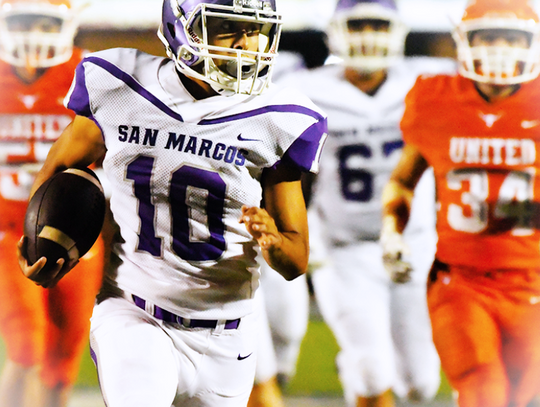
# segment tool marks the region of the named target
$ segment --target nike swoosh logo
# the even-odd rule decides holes
[[[237,137],[238,140],[241,141],[261,141],[260,139],[256,139],[246,138],[242,137],[242,135],[240,133]]]
[[[251,356],[253,354],[251,353],[245,356],[241,356],[240,353],[237,358],[237,360],[243,360]]]
[[[521,124],[522,128],[527,129],[529,129],[537,126],[540,125],[540,121],[538,120],[530,120],[532,121],[527,120],[523,120]]]

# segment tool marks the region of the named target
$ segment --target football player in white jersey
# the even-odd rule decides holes
[[[266,261],[289,281],[306,272],[309,251],[306,213],[300,182],[301,172],[318,170],[318,158],[327,132],[325,115],[297,90],[272,87],[269,82],[279,40],[281,20],[273,0],[164,0],[160,35],[170,58],[154,57],[133,49],[113,49],[90,54],[79,64],[66,105],[78,114],[53,147],[33,187],[33,191],[55,173],[67,167],[85,167],[105,153],[103,166],[111,187],[111,209],[122,239],[113,246],[117,267],[106,278],[91,319],[91,350],[97,367],[101,391],[107,407],[246,406],[253,382],[256,362],[257,314],[252,312],[259,274],[256,258],[259,250]],[[19,243],[19,258],[24,274],[42,286],[53,286],[70,266],[59,259],[56,277],[40,275],[45,257],[28,266],[23,257],[25,237]]]
[[[435,202],[433,180],[426,176],[418,188],[406,237],[411,253],[410,261],[416,270],[413,280],[406,284],[396,284],[385,270],[379,239],[381,228],[381,197],[382,189],[398,159],[403,144],[399,125],[404,109],[404,98],[419,74],[455,70],[452,60],[433,60],[426,58],[407,59],[403,57],[405,40],[408,30],[400,20],[394,0],[340,0],[328,29],[329,43],[332,53],[342,59],[340,63],[326,65],[301,75],[292,74],[282,82],[296,85],[328,114],[329,136],[321,156],[320,171],[314,185],[311,207],[320,218],[324,243],[331,261],[312,274],[316,298],[323,317],[333,332],[340,347],[336,362],[348,406],[394,406],[394,394],[416,400],[429,399],[435,395],[439,386],[439,361],[432,342],[426,305],[425,282],[434,254],[436,240],[435,227]]]

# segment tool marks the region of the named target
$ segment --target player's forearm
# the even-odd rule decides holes
[[[398,163],[393,171],[389,181],[384,188],[382,194],[383,216],[383,232],[394,232],[401,233],[404,229],[408,221],[415,188],[423,173],[428,168],[428,164],[417,147],[409,144],[405,144],[402,154]]]
[[[414,192],[414,190],[395,179],[391,179],[386,185],[383,190],[382,196],[383,212],[383,232],[393,231],[392,232],[402,233],[408,221]]]
[[[106,152],[100,128],[91,120],[81,116],[77,116],[72,123],[65,128],[62,134],[52,146],[42,167],[37,175],[31,191],[31,195],[48,179],[56,173],[72,167],[85,167],[91,164],[101,157]]]
[[[262,248],[262,252],[263,256],[269,265],[281,274],[285,279],[290,281],[303,274],[307,271],[309,252],[309,246],[308,239],[303,236],[299,233],[293,232],[280,233],[283,242],[278,246],[272,246],[268,249]]]

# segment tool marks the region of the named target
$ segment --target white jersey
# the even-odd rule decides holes
[[[236,95],[228,97],[218,96],[197,101],[185,90],[170,60],[152,56],[130,49],[114,49],[91,54],[79,65],[67,104],[75,113],[92,118],[102,130],[107,150],[103,166],[111,184],[111,208],[124,240],[113,249],[121,261],[114,278],[119,288],[187,318],[230,319],[241,317],[251,312],[253,295],[258,284],[257,243],[239,221],[242,205],[259,206],[263,195],[260,180],[263,170],[284,160],[306,171],[316,171],[318,157],[326,129],[326,118],[306,97],[291,89],[273,88],[261,96]]]
[[[455,63],[449,59],[407,58],[401,63],[389,69],[387,79],[373,97],[363,93],[345,79],[343,65],[327,65],[311,71],[292,74],[283,79],[280,83],[296,86],[328,115],[328,137],[320,161],[320,169],[312,199],[312,205],[319,213],[325,226],[323,234],[332,244],[341,245],[360,240],[378,240],[381,228],[382,190],[399,159],[403,143],[399,125],[404,111],[404,98],[420,74],[455,71]],[[407,230],[434,228],[435,214],[420,213],[418,217],[413,211]]]

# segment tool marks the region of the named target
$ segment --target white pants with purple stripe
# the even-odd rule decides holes
[[[107,407],[169,407],[174,406],[191,407],[235,407],[246,406],[254,380],[256,360],[256,314],[243,317],[237,329],[223,329],[224,325],[220,324],[215,328],[186,328],[177,324],[169,324],[157,319],[124,298],[110,298],[95,306],[91,322],[90,346],[97,368],[101,391]]]

